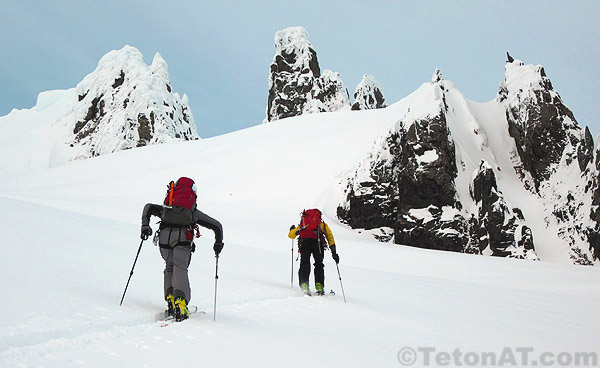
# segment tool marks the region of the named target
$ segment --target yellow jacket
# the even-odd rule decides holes
[[[323,233],[324,233],[327,240],[329,247],[335,245],[335,241],[332,233],[329,227],[325,222],[321,222],[320,226],[322,234]],[[296,226],[290,230],[288,236],[291,239],[295,239],[298,235],[299,230],[299,226]]]

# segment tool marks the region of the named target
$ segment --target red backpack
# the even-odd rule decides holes
[[[301,239],[309,238],[310,239],[317,239],[319,235],[320,231],[320,225],[322,221],[321,215],[321,211],[317,209],[311,209],[302,211],[301,217],[299,235]]]
[[[192,179],[186,177],[182,177],[175,182],[171,181],[168,186],[168,188],[163,205],[163,210],[161,216],[161,222],[168,225],[181,226],[187,226],[193,223],[193,213],[196,208],[196,202],[197,196],[195,192],[195,185]]]

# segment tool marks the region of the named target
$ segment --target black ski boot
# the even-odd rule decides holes
[[[169,316],[175,316],[174,299],[173,295],[171,294],[169,294],[166,298],[167,306],[166,315]]]

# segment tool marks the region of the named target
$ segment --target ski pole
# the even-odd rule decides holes
[[[214,306],[213,321],[216,321],[217,303],[217,289],[218,271],[218,265],[219,255],[216,255],[216,263],[215,282],[215,289],[214,302]]]
[[[336,266],[338,273],[339,279],[342,292],[344,301],[346,304],[346,299],[344,290],[342,282],[341,274],[340,273],[339,266],[336,262]]]
[[[294,256],[293,258],[294,252],[294,239],[292,239],[292,244],[291,253],[292,251],[291,258],[291,288],[293,288],[294,270],[293,272]]]
[[[134,268],[135,266],[143,244],[143,238],[138,249],[137,254],[134,261],[133,266],[130,273],[129,278],[126,285],[123,295],[120,302],[120,307],[122,304],[132,276],[133,274]]]

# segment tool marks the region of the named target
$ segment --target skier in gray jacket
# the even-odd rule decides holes
[[[188,275],[188,267],[190,263],[193,244],[193,227],[197,224],[213,231],[215,235],[214,252],[217,257],[224,246],[222,226],[217,220],[194,208],[193,213],[193,223],[188,226],[173,226],[161,223],[159,228],[158,241],[161,254],[165,262],[164,277],[164,295],[167,302],[169,314],[175,315],[178,320],[186,319],[189,315],[187,306],[191,298],[191,290]],[[162,205],[147,203],[144,208],[142,216],[141,237],[145,240],[153,233],[149,224],[151,216],[161,217],[163,209]]]

